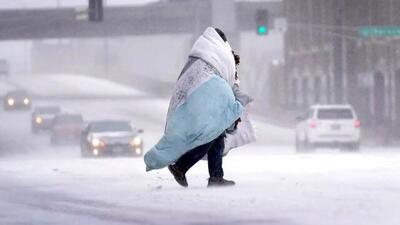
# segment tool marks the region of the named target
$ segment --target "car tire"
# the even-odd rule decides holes
[[[350,151],[355,152],[361,151],[360,150],[360,144],[361,143],[357,142],[350,145]]]
[[[315,152],[317,148],[317,145],[316,144],[312,144],[308,142],[307,143],[307,151],[310,152]]]
[[[304,153],[308,151],[308,143],[307,139],[303,141],[299,140],[298,135],[296,135],[296,143],[295,145],[296,149],[296,153]]]
[[[51,145],[56,146],[54,145],[59,145],[59,141],[57,137],[53,135],[52,135],[50,139],[50,141]]]
[[[89,158],[90,157],[89,153],[86,149],[82,148],[81,149],[81,158]]]
[[[38,134],[38,129],[33,126],[32,125],[31,132],[33,134]]]
[[[91,152],[89,145],[86,143],[81,143],[80,146],[81,158],[96,158]]]
[[[134,152],[133,152],[129,154],[129,157],[136,158],[142,157],[142,154],[137,154]]]
[[[296,153],[300,153],[302,152],[302,148],[301,141],[299,139],[297,134],[296,133],[295,144],[295,149]]]
[[[360,147],[360,144],[358,143],[352,143],[348,144],[342,144],[344,145],[340,146],[340,150],[343,152],[358,152]]]

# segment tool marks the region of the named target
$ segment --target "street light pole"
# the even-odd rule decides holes
[[[339,35],[333,36],[333,56],[334,64],[333,62],[334,69],[333,84],[334,88],[333,92],[334,96],[334,103],[338,104],[343,103],[343,96],[344,87],[343,89],[345,55],[346,54],[345,47],[345,41],[343,35],[343,29],[339,29]],[[335,27],[343,27],[343,18],[344,4],[343,0],[336,1],[335,12],[336,10],[335,23]]]
[[[104,70],[105,76],[108,76],[109,74],[109,46],[108,33],[106,27],[106,26],[103,21],[104,37]],[[103,0],[103,7],[105,8],[107,5],[107,1],[105,0]]]

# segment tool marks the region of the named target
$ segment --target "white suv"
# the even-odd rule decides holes
[[[299,122],[296,128],[296,152],[301,152],[312,151],[317,147],[339,147],[354,151],[358,151],[360,146],[360,130],[361,124],[352,106],[348,105],[312,105],[308,111],[306,116],[296,118]]]

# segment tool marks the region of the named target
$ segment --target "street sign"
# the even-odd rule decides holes
[[[364,27],[360,27],[358,30],[359,35],[363,37],[385,37],[400,36],[400,26],[362,26]]]

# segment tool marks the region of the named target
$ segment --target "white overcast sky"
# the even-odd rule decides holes
[[[46,8],[50,7],[52,8],[57,7],[58,3],[62,7],[71,7],[87,5],[89,0],[0,0],[0,9],[4,9],[27,8]],[[158,1],[160,0],[103,0],[107,5],[111,5],[115,6],[120,5],[127,5],[144,4]],[[276,1],[278,0],[260,0],[262,1]],[[253,1],[251,0],[238,0],[241,1]]]

